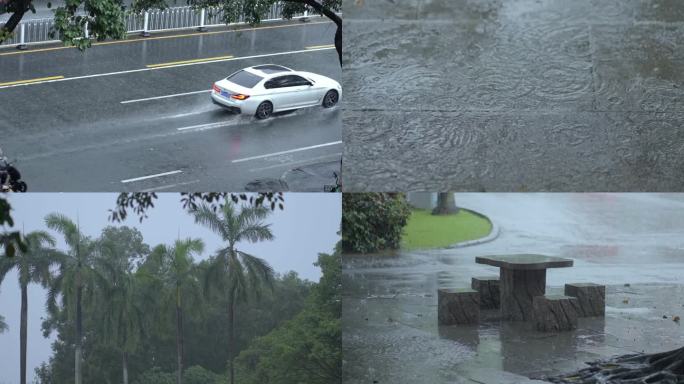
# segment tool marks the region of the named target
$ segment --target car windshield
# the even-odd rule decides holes
[[[252,88],[264,78],[254,74],[243,70],[239,70],[241,71],[236,72],[227,78],[227,80],[244,87],[248,88]]]

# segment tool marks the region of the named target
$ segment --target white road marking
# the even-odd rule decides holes
[[[163,173],[146,176],[134,178],[124,180],[120,181],[123,183],[127,183],[144,180],[159,177],[175,174],[182,173],[182,171],[180,170],[174,170],[176,171],[165,172]]]
[[[229,121],[227,122],[219,122],[203,124],[177,128],[178,131],[195,130],[204,130],[223,127],[226,126],[234,125],[234,121]]]
[[[336,142],[331,142],[312,146],[299,148],[290,150],[273,153],[269,154],[261,155],[239,159],[233,160],[232,163],[238,163],[243,162],[275,156],[303,151],[319,148],[335,145],[342,144],[342,141],[334,141]]]
[[[119,103],[123,104],[126,104],[146,101],[163,99],[181,96],[198,94],[211,92],[211,88],[210,90],[206,90],[190,92],[176,94],[161,96],[147,98],[122,101]]]
[[[212,64],[229,61],[233,61],[286,55],[293,54],[306,53],[329,50],[335,48],[320,48],[316,49],[307,49],[281,52],[230,58],[220,60],[191,63],[172,65],[162,67],[146,68],[105,73],[80,76],[68,77],[60,79],[41,81],[4,86],[0,86],[0,89],[49,83],[74,80],[93,78],[140,72],[149,71],[162,70],[172,68],[196,65]]]
[[[295,161],[278,164],[264,167],[250,169],[249,172],[260,172],[266,170],[278,168],[296,166],[294,165],[300,166],[304,166],[326,159],[338,159],[338,161],[342,154],[341,152],[337,153],[328,155],[311,158],[306,159],[299,161]]]

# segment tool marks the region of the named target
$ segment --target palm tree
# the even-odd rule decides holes
[[[192,254],[202,254],[205,245],[202,240],[197,238],[193,239],[189,238],[184,240],[177,240],[172,247],[161,245],[155,247],[149,260],[154,266],[156,276],[162,284],[162,291],[169,294],[164,296],[164,303],[171,303],[175,307],[176,327],[177,371],[176,380],[177,384],[181,384],[183,367],[183,291],[190,287],[190,292],[198,292],[199,285],[196,277]]]
[[[61,214],[52,213],[45,217],[46,226],[62,234],[69,250],[62,255],[58,274],[53,280],[50,286],[47,303],[48,311],[56,315],[61,308],[67,311],[68,318],[72,319],[75,311],[76,340],[75,345],[75,384],[82,384],[82,350],[83,330],[82,323],[83,317],[82,312],[84,299],[92,299],[93,293],[92,284],[93,274],[94,244],[90,239],[81,233],[77,224],[67,217]],[[58,307],[57,300],[61,295],[62,305]],[[84,292],[88,297],[83,298]]]
[[[265,224],[264,220],[271,212],[267,209],[260,206],[256,207],[246,206],[237,211],[234,205],[228,201],[217,213],[205,204],[193,211],[195,222],[204,225],[220,236],[228,244],[223,248],[219,249],[216,255],[210,262],[205,283],[206,292],[213,287],[219,288],[227,295],[228,303],[228,314],[229,342],[228,355],[230,363],[230,383],[234,384],[234,316],[237,305],[248,301],[251,296],[258,299],[265,286],[272,288],[274,273],[272,268],[265,260],[238,250],[236,246],[240,241],[257,242],[274,238],[270,228],[270,224]]]
[[[144,294],[133,270],[129,255],[121,254],[118,250],[116,245],[108,246],[100,243],[98,256],[93,261],[93,274],[96,292],[93,309],[95,322],[101,327],[104,341],[113,345],[121,351],[122,355],[123,383],[128,384],[128,355],[137,348],[143,331],[146,312],[142,295]]]
[[[27,331],[28,291],[28,285],[31,283],[39,283],[45,287],[50,279],[50,267],[56,263],[58,259],[54,250],[55,242],[54,238],[44,231],[35,231],[25,235],[25,242],[27,246],[26,251],[18,250],[14,257],[0,257],[0,284],[9,271],[16,269],[19,276],[19,284],[21,289],[20,336],[20,384],[26,384]]]

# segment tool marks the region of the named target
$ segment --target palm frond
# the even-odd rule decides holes
[[[81,239],[81,234],[79,233],[78,226],[71,219],[64,215],[59,213],[50,213],[45,218],[45,222],[47,227],[60,233],[63,235],[68,246],[75,249]]]
[[[225,240],[228,238],[228,234],[225,229],[223,221],[220,218],[210,207],[205,204],[203,204],[191,213],[195,216],[194,217],[196,223],[203,225],[207,227],[220,236]]]
[[[206,270],[203,281],[204,285],[203,289],[205,296],[210,297],[215,291],[222,291],[227,288],[226,285],[226,278],[228,267],[228,259],[226,255],[227,249],[223,249],[218,252],[216,256],[210,259],[207,270]]]
[[[3,254],[0,258],[0,282],[1,284],[5,277],[13,268],[18,267],[19,257],[5,257]]]
[[[274,279],[274,271],[268,262],[263,259],[257,257],[240,251],[238,251],[242,263],[247,271],[250,282],[250,288],[249,286],[250,293],[258,299],[261,298],[263,288],[271,290],[273,289]]]

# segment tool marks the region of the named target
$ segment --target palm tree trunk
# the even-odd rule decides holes
[[[125,350],[123,353],[122,364],[123,362],[123,384],[128,384],[128,354]]]
[[[27,285],[21,285],[21,294],[20,335],[20,384],[26,384],[26,375],[27,341],[27,309],[28,305],[27,300]]]
[[[182,379],[183,359],[183,331],[182,314],[181,301],[180,290],[180,286],[177,286],[177,296],[176,309],[177,325],[176,330],[177,352],[177,384],[181,384]]]
[[[230,299],[229,306],[229,344],[228,353],[230,369],[230,384],[234,384],[234,349],[235,351],[234,344],[234,310],[235,312],[234,303],[235,299],[232,294]]]
[[[75,359],[75,384],[82,384],[82,309],[81,305],[82,297],[82,289],[81,274],[79,270],[77,273],[77,291],[76,314],[76,336]]]

